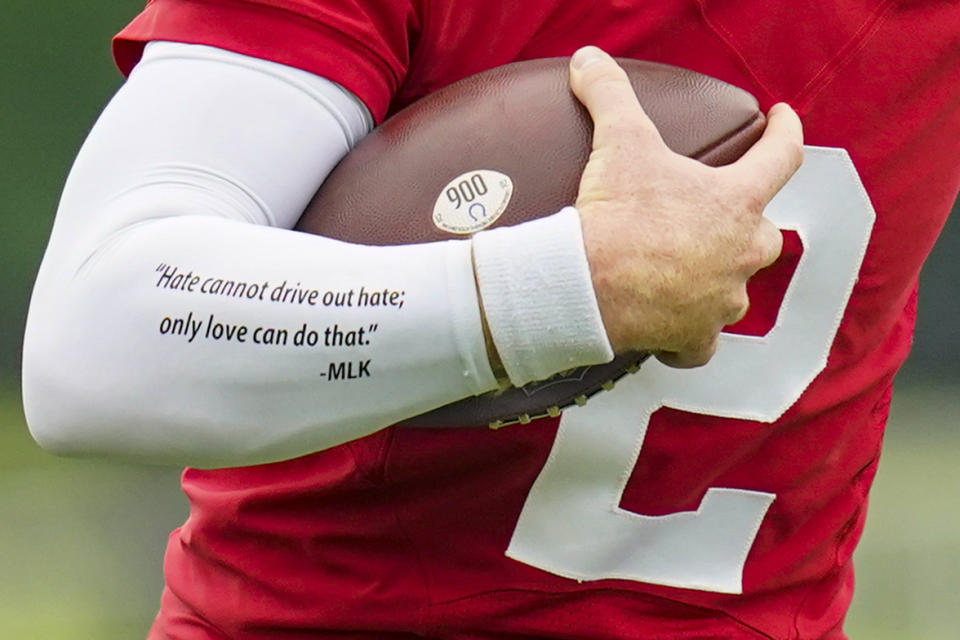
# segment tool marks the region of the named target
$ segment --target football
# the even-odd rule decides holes
[[[568,58],[551,58],[514,63],[465,78],[427,96],[393,115],[358,144],[328,177],[300,219],[296,229],[353,243],[377,245],[404,244],[463,238],[483,229],[514,224],[551,214],[575,202],[580,176],[591,149],[592,125],[589,115],[568,88]],[[715,167],[735,161],[760,137],[766,121],[753,96],[737,87],[689,70],[651,62],[620,59],[639,100],[669,147],[674,151]],[[622,354],[607,364],[574,369],[544,381],[462,400],[403,422],[405,426],[428,427],[489,425],[493,428],[559,414],[564,407],[585,402],[592,394],[611,387],[617,379],[639,367],[647,354]]]

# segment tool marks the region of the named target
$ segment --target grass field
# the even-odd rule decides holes
[[[39,450],[27,435],[16,393],[7,386],[0,394],[0,638],[42,640],[113,640],[142,638],[153,615],[161,586],[161,558],[167,532],[183,519],[187,508],[177,489],[178,471],[92,461],[57,459]],[[954,640],[960,636],[960,526],[956,494],[960,486],[960,429],[960,387],[931,388],[912,386],[898,391],[865,537],[858,553],[858,593],[847,627],[852,640]]]

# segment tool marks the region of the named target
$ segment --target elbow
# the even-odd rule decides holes
[[[23,385],[23,399],[24,413],[29,431],[35,442],[44,450],[55,455],[67,456],[72,455],[79,455],[82,450],[75,438],[70,437],[72,432],[69,425],[58,412],[50,411],[51,402],[40,400],[36,385],[28,384],[25,378]]]
[[[132,372],[128,370],[118,371],[107,362],[101,364],[96,357],[100,353],[94,348],[63,348],[64,341],[48,333],[42,344],[32,345],[25,339],[22,374],[22,396],[24,413],[30,434],[41,448],[53,455],[75,457],[96,457],[153,462],[156,451],[143,443],[135,426],[142,423],[150,403],[142,399],[138,402],[129,402]]]
[[[22,396],[24,412],[28,428],[33,438],[41,448],[54,455],[73,456],[86,454],[90,443],[84,441],[82,434],[87,430],[82,427],[88,420],[82,405],[76,401],[78,390],[71,380],[73,373],[58,365],[55,359],[33,352],[25,344],[22,375]]]
[[[23,409],[29,431],[40,447],[53,454],[68,456],[96,455],[99,444],[96,439],[99,434],[98,424],[102,424],[102,416],[97,409],[97,403],[92,401],[91,389],[103,382],[93,367],[89,367],[89,349],[81,347],[85,342],[71,329],[76,323],[62,320],[71,317],[69,313],[52,314],[34,304],[30,311],[24,338],[21,379]]]

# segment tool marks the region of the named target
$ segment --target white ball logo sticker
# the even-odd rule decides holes
[[[456,234],[469,234],[485,228],[493,224],[507,207],[513,192],[513,184],[508,175],[492,170],[476,170],[462,174],[449,182],[437,198],[433,213],[433,222],[439,229]]]

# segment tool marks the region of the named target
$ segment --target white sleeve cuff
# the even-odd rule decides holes
[[[566,369],[610,361],[615,356],[604,328],[593,288],[582,236],[579,214],[573,207],[567,207],[556,214],[518,225],[480,232],[473,237],[474,264],[485,315],[494,342],[512,384],[518,387],[535,380],[542,380]]]

